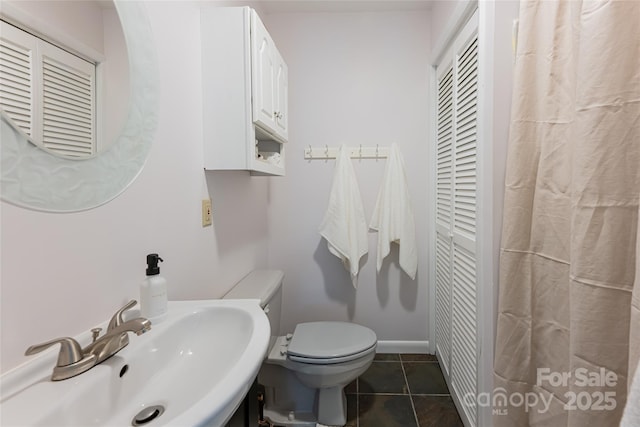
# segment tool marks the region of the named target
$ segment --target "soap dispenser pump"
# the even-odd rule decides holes
[[[167,312],[167,287],[166,280],[160,274],[160,269],[157,262],[163,262],[163,260],[157,253],[147,254],[147,262],[146,277],[142,283],[140,289],[141,315],[146,318],[156,322],[163,319]]]

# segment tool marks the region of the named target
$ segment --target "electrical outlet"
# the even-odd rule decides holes
[[[212,225],[212,207],[211,200],[209,199],[204,199],[206,200],[202,200],[202,226],[205,227]]]

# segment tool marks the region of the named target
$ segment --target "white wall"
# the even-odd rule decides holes
[[[269,196],[269,266],[285,271],[283,327],[291,331],[297,322],[316,320],[349,320],[371,327],[381,340],[426,341],[428,332],[427,305],[427,190],[428,98],[429,17],[427,11],[404,12],[334,13],[308,13],[274,14],[262,18],[289,67],[289,109],[290,139],[287,154],[287,177],[272,180]],[[385,260],[380,275],[375,274],[377,233],[370,233],[368,260],[361,271],[357,291],[352,287],[348,274],[337,258],[330,254],[317,230],[327,206],[335,160],[304,161],[303,151],[306,146],[337,146],[341,144],[388,147],[393,142],[397,142],[405,158],[408,181],[416,221],[419,261],[417,279],[413,281],[399,269],[397,248]],[[353,160],[368,221],[372,213],[385,164],[384,160]]]
[[[17,19],[20,23],[25,24],[42,35],[63,43],[78,41],[83,45],[99,53],[104,53],[102,9],[98,3],[93,1],[86,1],[80,2],[73,0],[3,0],[3,13],[9,13],[13,19]],[[77,46],[68,46],[74,48]]]
[[[437,0],[432,2],[431,3],[431,9],[430,32],[432,47],[436,45],[444,35],[443,33],[456,7],[462,1],[458,0]]]
[[[73,214],[50,214],[30,211],[1,203],[0,342],[0,371],[4,372],[28,359],[22,355],[29,345],[61,336],[74,336],[109,318],[115,310],[132,298],[139,298],[138,285],[144,279],[146,253],[159,252],[165,261],[161,266],[161,273],[168,279],[169,299],[191,299],[219,297],[250,270],[267,266],[267,227],[268,179],[252,178],[241,172],[204,172],[202,168],[199,16],[198,5],[190,2],[149,2],[146,6],[149,14],[158,55],[161,96],[158,127],[149,159],[142,173],[129,189],[114,201],[91,211]],[[201,200],[212,196],[214,227],[201,228]]]

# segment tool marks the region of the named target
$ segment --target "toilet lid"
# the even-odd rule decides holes
[[[296,326],[287,351],[288,355],[314,359],[324,359],[344,357],[362,352],[374,346],[377,341],[376,334],[370,329],[360,325],[346,322],[326,321],[301,323]]]

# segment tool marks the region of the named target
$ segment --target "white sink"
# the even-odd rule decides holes
[[[150,331],[140,336],[130,334],[130,344],[118,353],[101,364],[78,376],[66,380],[53,382],[49,379],[57,356],[57,347],[9,372],[1,377],[0,424],[11,426],[131,426],[136,415],[154,405],[162,406],[165,411],[144,425],[154,427],[163,425],[186,426],[222,426],[229,420],[253,382],[267,349],[270,335],[269,321],[256,300],[206,300],[170,302],[168,316],[161,323],[153,324]],[[76,338],[83,345],[89,342],[88,334]]]

